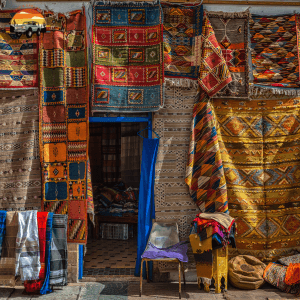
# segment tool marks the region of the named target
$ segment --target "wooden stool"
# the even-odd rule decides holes
[[[185,276],[183,266],[183,262],[180,261],[176,258],[168,258],[154,259],[142,258],[141,264],[140,275],[140,296],[141,298],[142,293],[143,269],[143,265],[144,261],[146,262],[146,266],[147,282],[149,282],[148,271],[148,261],[155,261],[172,262],[178,262],[179,280],[179,299],[181,299],[181,270],[183,273],[184,285],[186,285]]]
[[[212,279],[214,279],[215,293],[221,293],[223,289],[227,289],[228,273],[228,247],[225,247],[225,249],[221,248],[220,249],[212,250],[212,256],[213,258],[211,274],[212,274]],[[190,237],[190,241],[192,248],[194,254],[200,254],[208,250],[208,246],[210,242],[209,238],[207,241],[208,243],[204,242],[202,243],[199,238],[198,234],[192,234],[188,237]],[[196,261],[196,264],[198,288],[201,289],[201,277],[207,277],[203,275],[203,270],[199,264],[198,266]],[[204,289],[206,292],[210,292],[210,284],[204,282]]]

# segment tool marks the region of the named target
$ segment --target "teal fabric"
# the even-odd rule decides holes
[[[137,257],[135,269],[135,276],[140,276],[141,257],[146,247],[152,226],[152,220],[155,219],[154,185],[155,175],[155,167],[159,143],[159,139],[145,138],[144,137],[143,144],[140,183],[139,194],[138,221],[138,229],[137,252]],[[149,266],[149,279],[152,280],[152,263]],[[146,274],[146,269],[144,264],[143,269],[143,273],[144,279]]]

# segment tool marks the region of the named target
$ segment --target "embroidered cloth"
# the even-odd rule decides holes
[[[296,264],[289,264],[289,266],[288,266],[285,278],[285,282],[287,285],[291,285],[296,284],[300,282],[300,264],[298,263]]]
[[[203,9],[203,5],[193,6],[191,5],[187,6],[163,3],[162,6],[164,17],[163,31],[164,45],[164,59],[165,69],[164,73],[167,78],[185,78],[194,80],[198,80],[199,66],[195,62],[195,57],[198,49],[195,48],[196,41],[196,37],[199,38],[201,34],[202,29]]]
[[[39,121],[38,94],[37,90],[29,89],[24,89],[20,91],[2,90],[0,98],[0,115],[1,123],[0,130],[0,170],[1,174],[0,191],[0,209],[5,210],[15,210],[24,209],[29,210],[33,209],[37,210],[41,210],[41,171],[39,157],[39,145],[38,141],[39,135]]]
[[[204,13],[203,25],[201,39],[202,37],[202,52],[199,78],[198,80],[202,90],[200,94],[199,101],[195,103],[193,111],[192,128],[186,173],[186,183],[188,184],[191,197],[199,207],[201,212],[213,212],[218,211],[223,212],[227,212],[227,193],[226,184],[214,119],[213,118],[209,101],[209,96],[213,96],[224,87],[232,80],[225,60],[220,47],[217,41],[212,27],[206,14]]]
[[[299,47],[297,43],[297,34],[299,37],[299,23],[298,16],[293,15],[265,16],[252,15],[250,22],[251,43],[254,84],[263,88],[272,88],[274,93],[282,93],[294,95],[299,92],[296,89],[300,88],[299,75],[299,62],[298,58],[299,52]]]
[[[19,10],[1,10],[0,13],[0,58],[1,62],[0,71],[0,89],[22,89],[38,87],[38,82],[37,78],[38,70],[38,36],[34,33],[31,38],[27,38],[24,33],[20,38],[14,33],[7,33],[6,29],[10,27],[10,21]]]
[[[49,286],[50,280],[50,273],[51,253],[51,245],[52,237],[53,217],[53,213],[48,213],[47,223],[46,228],[46,239],[45,258],[45,279],[42,286],[40,290],[40,294],[45,294],[48,292],[52,292],[52,291]]]
[[[164,80],[163,49],[163,32],[160,7],[158,2],[123,3],[119,2],[110,2],[110,4],[105,4],[105,2],[96,2],[93,8],[93,34],[92,105],[91,109],[92,113],[99,111],[121,111],[126,112],[135,111],[157,111],[163,104],[163,84]]]
[[[299,153],[300,129],[300,98],[281,95],[273,95],[271,91],[263,97],[252,97],[252,101],[248,101],[216,99],[212,100],[213,117],[217,123],[217,135],[219,139],[220,151],[227,184],[228,203],[230,214],[237,222],[237,249],[230,249],[230,255],[251,255],[260,259],[268,259],[273,261],[282,256],[292,255],[296,249],[300,250],[298,229],[300,225],[300,198],[298,194],[299,182],[297,173],[300,166],[298,157]]]
[[[53,215],[51,248],[50,257],[50,278],[49,285],[58,285],[60,286],[67,285],[67,268],[68,264],[67,257],[67,227],[68,217],[65,215]]]
[[[209,19],[217,40],[222,51],[223,56],[225,59],[232,78],[232,81],[216,94],[217,97],[246,98],[249,96],[249,65],[248,54],[249,26],[248,28],[250,14],[249,11],[237,13],[219,12],[214,12],[210,11],[206,12]]]
[[[234,221],[234,218],[233,218],[227,214],[219,212],[214,212],[216,213],[201,213],[197,216],[202,219],[212,220],[216,221],[224,227],[229,231]]]
[[[43,169],[43,193],[42,210],[59,214],[67,214],[69,218],[68,225],[69,229],[68,242],[85,243],[87,236],[87,175],[88,131],[88,107],[89,91],[87,79],[87,65],[85,11],[75,11],[70,13],[69,17],[59,14],[57,19],[50,13],[44,13],[47,23],[47,32],[41,35],[40,50],[40,86],[40,109],[41,113],[40,140],[41,161]]]
[[[18,221],[18,231],[16,243],[16,269],[15,273],[17,277],[20,273],[22,281],[31,280],[35,280],[39,279],[39,275],[41,267],[40,259],[39,244],[38,226],[37,219],[37,211],[27,211],[23,212],[19,212]]]
[[[16,251],[16,242],[18,230],[18,212],[7,212],[6,219],[6,234],[5,234],[2,246],[2,253],[0,261],[0,285],[11,286],[15,286],[15,273]]]
[[[7,212],[5,211],[0,211],[0,258],[1,260],[2,246],[3,242],[6,232],[6,216]]]
[[[38,228],[39,239],[40,259],[41,267],[39,275],[39,279],[34,281],[25,281],[24,283],[25,291],[28,292],[33,292],[40,291],[40,290],[43,285],[45,277],[45,262],[46,240],[46,230],[47,218],[48,212],[38,212],[37,214]]]

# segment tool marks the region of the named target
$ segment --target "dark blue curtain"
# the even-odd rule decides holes
[[[141,168],[140,187],[139,191],[138,224],[137,256],[136,264],[135,269],[135,276],[140,276],[141,257],[146,247],[149,236],[152,226],[152,220],[155,219],[154,187],[155,173],[155,166],[157,155],[159,143],[159,139],[143,138],[143,144],[142,159]],[[149,279],[152,280],[152,262],[149,266]],[[144,263],[143,270],[143,276],[145,279],[146,273],[146,268]]]

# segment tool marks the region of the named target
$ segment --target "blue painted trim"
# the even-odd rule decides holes
[[[102,122],[106,123],[117,122],[149,122],[149,119],[146,117],[90,117],[89,120],[89,122],[93,123]]]
[[[148,138],[152,138],[152,114],[150,111],[148,114]]]
[[[84,247],[83,245],[79,245],[79,259],[78,274],[78,279],[82,279],[83,277],[83,251],[84,253],[83,249],[84,251],[83,247]]]

